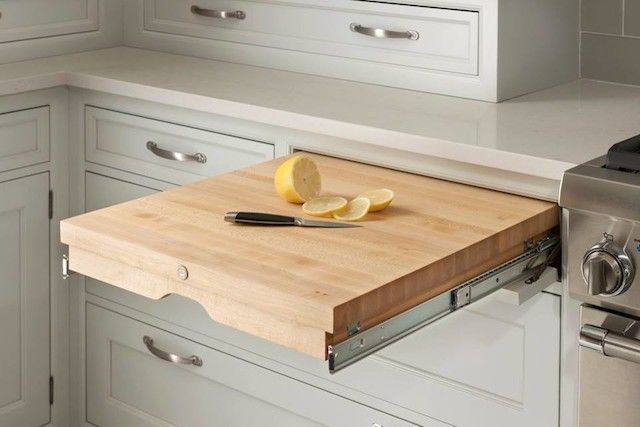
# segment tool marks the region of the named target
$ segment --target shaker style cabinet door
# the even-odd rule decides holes
[[[250,426],[271,427],[368,427],[373,426],[396,427],[412,427],[412,424],[367,406],[362,405],[206,346],[88,302],[86,307],[87,335],[87,421],[101,427],[157,427],[178,426],[201,427],[246,427]],[[443,425],[435,422],[429,426]]]
[[[47,172],[23,178],[0,183],[0,426],[36,427],[48,423],[50,419],[49,392],[49,356],[50,352],[49,297],[49,229],[48,206],[49,177]]]
[[[0,43],[18,41],[46,37],[50,37],[98,30],[98,0],[0,0],[0,11],[2,15],[0,21]]]

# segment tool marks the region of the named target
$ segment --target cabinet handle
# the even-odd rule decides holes
[[[157,357],[163,360],[174,363],[179,364],[193,365],[199,367],[203,366],[203,360],[199,357],[194,355],[189,357],[184,357],[174,354],[166,352],[154,346],[154,342],[152,338],[145,335],[143,338],[143,342],[151,353]]]
[[[215,10],[209,9],[201,8],[195,5],[191,6],[191,12],[194,14],[206,17],[222,19],[226,19],[233,18],[240,20],[245,20],[246,16],[245,12],[240,10],[232,11]]]
[[[147,141],[146,148],[154,154],[159,157],[166,159],[178,161],[194,161],[203,164],[207,162],[207,158],[205,154],[202,153],[188,154],[166,150],[158,147],[156,143],[152,141]]]
[[[396,39],[400,39],[419,40],[419,32],[411,30],[407,31],[394,31],[377,28],[367,27],[361,25],[356,23],[351,23],[350,26],[351,31],[368,36],[378,38]]]

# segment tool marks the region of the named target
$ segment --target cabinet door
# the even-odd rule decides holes
[[[239,427],[252,426],[275,427],[368,427],[372,426],[407,427],[411,424],[369,407],[364,406],[264,368],[93,304],[87,304],[87,421],[100,427],[119,426],[185,426],[194,427],[203,426]],[[199,358],[196,363],[178,357]],[[174,363],[168,363],[169,353],[174,354]]]
[[[98,31],[98,0],[23,0],[21,1],[4,1],[0,2],[2,17],[0,21],[0,43],[17,41],[45,37],[50,37],[89,31]]]
[[[47,172],[0,184],[0,344],[0,426],[38,426],[48,423],[50,418],[49,395],[49,375],[50,334],[49,319],[49,229],[48,206],[49,177]]]

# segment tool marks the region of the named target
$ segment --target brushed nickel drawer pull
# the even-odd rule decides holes
[[[152,338],[145,335],[143,338],[143,342],[146,346],[149,351],[154,355],[159,358],[166,361],[178,364],[193,365],[199,367],[203,366],[203,360],[199,357],[194,355],[189,357],[184,357],[174,354],[166,352],[154,346],[154,342]]]
[[[194,161],[203,164],[207,162],[207,158],[205,154],[202,153],[188,154],[166,150],[158,147],[156,143],[152,141],[148,141],[146,145],[147,149],[157,156],[165,159],[179,161]]]
[[[246,16],[245,12],[240,10],[232,11],[215,10],[209,9],[201,8],[195,5],[191,6],[191,12],[194,14],[206,17],[222,19],[226,19],[233,18],[240,20],[245,20]]]
[[[419,33],[413,30],[405,31],[394,31],[377,28],[367,27],[361,25],[356,23],[351,23],[350,26],[351,31],[368,36],[377,38],[396,39],[400,39],[419,40]]]

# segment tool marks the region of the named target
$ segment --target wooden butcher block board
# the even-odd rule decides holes
[[[284,158],[61,221],[61,240],[68,245],[71,270],[154,299],[174,293],[199,301],[214,320],[277,343],[324,359],[328,346],[346,339],[349,325],[359,321],[363,330],[398,314],[522,253],[525,241],[548,232],[558,225],[559,214],[557,204],[324,156],[309,154],[322,172],[323,194],[353,197],[367,189],[390,188],[397,196],[388,209],[366,216],[361,228],[338,229],[234,225],[223,221],[226,211],[257,211],[302,216],[301,206],[284,202],[274,191],[273,174]]]

